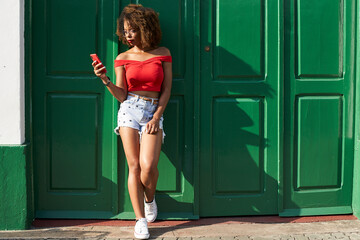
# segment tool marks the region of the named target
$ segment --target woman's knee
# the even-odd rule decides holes
[[[151,158],[150,160],[145,160],[141,161],[141,173],[144,174],[149,174],[154,175],[158,173],[158,170],[157,165],[155,160],[154,162]]]
[[[131,174],[140,175],[141,169],[140,165],[138,161],[128,161],[129,174]]]

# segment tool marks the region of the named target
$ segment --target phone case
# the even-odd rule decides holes
[[[98,58],[97,54],[90,54],[90,58],[91,57],[93,61],[97,61],[97,62],[102,64],[103,65],[99,58]],[[106,67],[103,72],[106,73],[107,73]]]

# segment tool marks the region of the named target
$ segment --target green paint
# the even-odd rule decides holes
[[[325,2],[298,1],[299,14],[297,20],[302,23],[295,28],[293,6],[280,0],[268,3],[243,0],[236,9],[227,1],[179,1],[179,4],[165,5],[159,0],[142,3],[159,11],[163,34],[163,44],[171,50],[174,59],[173,68],[174,77],[172,97],[165,115],[165,130],[167,134],[159,166],[160,174],[157,199],[161,206],[159,218],[196,218],[200,215],[280,214],[281,216],[339,214],[351,212],[352,151],[353,139],[347,134],[352,132],[352,84],[351,33],[353,14],[351,7],[343,8],[342,3],[350,5],[356,0],[326,2],[329,11],[322,15],[313,13],[322,12]],[[34,155],[38,166],[52,166],[35,169],[35,176],[42,185],[35,184],[40,193],[37,217],[62,218],[117,218],[128,219],[134,217],[126,186],[127,168],[120,141],[113,133],[118,104],[93,77],[85,59],[87,48],[95,49],[110,67],[117,54],[117,40],[114,23],[119,11],[127,2],[102,1],[95,12],[94,5],[89,5],[85,15],[93,14],[92,28],[75,28],[74,17],[69,28],[68,18],[61,21],[62,15],[47,15],[58,20],[49,22],[57,31],[45,37],[43,1],[37,1],[33,14],[34,30],[27,21],[28,38],[32,33],[39,50],[35,60],[45,65],[34,70],[33,104],[35,151]],[[84,133],[85,129],[93,130],[98,127],[102,128],[99,132],[102,142],[88,141],[88,147],[103,143],[98,149],[98,155],[88,153],[89,165],[85,165],[81,156],[84,149],[72,146],[68,153],[53,148],[53,166],[42,151],[50,142],[43,142],[45,137],[66,148],[66,144],[67,130],[83,131],[75,136],[91,136]],[[360,218],[360,129],[359,125],[360,111],[356,110],[355,128],[356,132],[354,178],[352,206],[355,214]],[[79,188],[93,189],[96,183],[103,187],[104,194],[99,197],[99,206],[91,205],[93,193],[86,197],[86,191],[68,198],[66,193],[49,200],[45,184],[53,184],[54,189]],[[0,225],[2,229],[22,229],[32,214],[32,200],[9,208],[0,204],[0,210],[11,209],[14,225],[4,228],[5,219],[1,214]],[[69,100],[86,108],[85,116],[98,114],[98,121],[92,120],[77,127],[55,126],[63,123],[60,118],[71,107],[74,117],[80,123],[83,114],[65,102]],[[16,160],[3,163],[18,177],[20,169],[32,170],[22,159],[23,155],[15,154]],[[84,4],[65,1],[48,5],[49,9],[63,11],[63,4],[75,4],[72,9],[79,18],[79,26],[84,18],[76,8]],[[81,41],[80,47],[70,51],[72,43],[63,38],[67,31],[82,35],[77,39],[92,38],[88,41]],[[326,143],[319,144],[323,156],[317,152],[311,141],[311,133],[317,139],[330,138],[331,150],[326,152]],[[23,187],[10,190],[12,200],[23,197],[30,198],[31,194],[13,195],[15,191],[27,191],[29,180],[15,182]],[[69,168],[61,164],[80,168],[89,174],[77,176],[72,168],[70,178],[61,181]],[[248,160],[235,162],[234,167],[248,170],[241,176],[236,175],[237,171],[229,164],[237,159]],[[357,96],[360,92],[360,65],[357,64]],[[360,63],[360,37],[357,41],[357,63]],[[328,163],[331,175],[321,179],[316,173],[325,175]],[[227,123],[222,117],[237,117],[236,122]],[[243,24],[234,28],[233,20],[234,15]],[[242,14],[222,14],[240,9],[244,9]],[[96,163],[102,172],[95,176],[93,171]],[[340,186],[341,190],[334,194],[327,190]],[[45,122],[55,131],[45,133]],[[49,42],[47,54],[43,47],[45,39]],[[94,29],[100,32],[98,40],[94,40]],[[51,172],[53,182],[43,181]],[[232,145],[222,140],[227,137],[233,139]],[[317,119],[316,108],[324,113]],[[338,158],[342,150],[346,160]],[[299,35],[296,42],[293,35],[297,31]],[[205,46],[210,46],[210,52],[204,52]],[[339,121],[339,116],[346,113],[345,118]],[[74,163],[75,154],[81,161]],[[339,31],[338,24],[347,28]],[[230,133],[226,136],[220,126]],[[244,179],[252,180],[249,184],[244,183]],[[27,137],[31,128],[27,124]],[[70,47],[56,48],[61,44]],[[313,194],[301,194],[306,190]],[[312,155],[318,156],[313,163]],[[33,176],[31,172],[22,176]],[[213,208],[215,204],[224,208]],[[313,110],[307,116],[307,109]],[[344,148],[337,148],[340,142]],[[229,154],[232,148],[236,154]],[[342,50],[344,41],[347,48]],[[336,133],[342,134],[338,140]],[[355,106],[360,104],[358,97]],[[50,61],[46,66],[44,59]],[[50,104],[45,106],[44,99]],[[27,120],[31,114],[27,111]],[[20,210],[23,205],[26,212]]]
[[[296,156],[298,160],[295,167],[297,176],[295,186],[297,191],[324,188],[341,188],[341,172],[339,166],[341,159],[341,154],[342,150],[341,139],[337,136],[342,135],[342,129],[340,117],[343,116],[343,106],[342,97],[338,96],[305,96],[298,99],[298,127],[297,154]],[[324,161],[320,161],[325,159],[327,167],[324,167]]]
[[[334,207],[324,207],[304,208],[290,209],[286,209],[278,215],[282,217],[300,216],[329,215],[329,213],[334,214],[332,215],[341,214],[351,214],[352,212],[351,206],[338,206]]]
[[[360,107],[359,109],[360,103],[360,13],[360,1],[358,0],[357,3],[357,14],[356,18],[357,26],[356,24],[357,29],[356,34],[357,32],[356,43],[356,70],[355,68],[356,74],[356,92],[355,96],[356,100],[355,109],[356,109],[355,116],[355,141],[354,148],[355,146],[354,158],[353,189],[353,193],[352,206],[354,215],[360,218],[360,125],[359,127],[360,121]]]
[[[282,40],[279,33],[281,26],[279,25],[280,1],[254,1],[250,0],[238,1],[217,1],[200,1],[200,70],[200,122],[200,172],[199,199],[200,216],[261,215],[278,213],[278,186],[279,132],[279,100],[282,93],[278,91],[281,74],[278,70],[280,66],[280,51],[279,44]]]
[[[32,94],[33,118],[34,179],[36,190],[36,217],[91,218],[121,218],[134,217],[126,213],[133,211],[127,188],[127,163],[121,147],[121,140],[114,133],[118,108],[118,103],[98,79],[93,75],[89,53],[96,52],[107,67],[109,75],[115,83],[113,61],[118,54],[118,39],[114,34],[116,30],[116,20],[120,11],[129,2],[123,1],[78,1],[66,0],[59,2],[49,2],[41,0],[33,2],[33,33],[32,51],[37,52],[33,59],[36,66],[32,71],[34,81]],[[187,35],[193,25],[192,18],[193,9],[188,0],[179,1],[179,4],[164,5],[162,0],[143,3],[159,12],[163,36],[161,45],[169,48],[173,57],[173,80],[172,95],[164,115],[164,128],[166,136],[159,162],[160,175],[156,198],[159,206],[159,218],[171,216],[180,218],[190,216],[194,210],[193,155],[193,87],[193,51],[191,47],[193,39]],[[126,50],[125,46],[120,46],[121,52]],[[70,21],[68,15],[73,16]],[[196,218],[195,214],[190,218]]]
[[[28,229],[33,219],[33,192],[31,171],[32,173],[31,159],[29,156],[29,145],[20,145],[18,146],[0,146],[0,194],[1,198],[0,207],[0,230],[15,230]]]
[[[32,78],[37,80],[32,82],[32,120],[35,198],[37,217],[41,217],[44,211],[49,211],[52,217],[57,217],[56,212],[60,211],[75,213],[66,217],[76,217],[79,211],[90,211],[93,218],[101,218],[105,216],[112,216],[118,205],[118,192],[117,175],[112,172],[117,170],[117,152],[112,150],[117,148],[116,136],[113,131],[115,118],[115,100],[100,80],[94,75],[89,54],[96,52],[107,68],[109,77],[115,82],[113,63],[118,47],[114,34],[118,12],[114,10],[119,8],[117,1],[76,1],[66,0],[61,2],[33,1],[32,12],[32,35],[34,40],[31,45],[33,52],[38,53],[33,56],[34,67],[32,71]]]
[[[328,77],[329,75],[334,76],[341,77],[343,69],[342,63],[343,53],[341,45],[344,39],[341,31],[340,31],[343,21],[342,17],[343,1],[336,0],[322,1],[300,0],[302,1],[296,1],[298,11],[296,15],[298,22],[297,27],[298,35],[297,46],[298,50],[297,59],[298,63],[297,74],[299,78],[314,77]]]
[[[307,215],[348,213],[352,204],[353,154],[354,139],[353,135],[354,97],[354,64],[352,38],[354,31],[354,12],[352,6],[355,0],[333,1],[318,1],[302,0],[300,1],[284,1],[285,25],[284,50],[284,127],[283,186],[284,190],[282,215]]]

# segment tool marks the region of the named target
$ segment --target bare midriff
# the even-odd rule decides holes
[[[151,91],[132,91],[130,92],[141,96],[143,96],[153,98],[159,98],[160,94],[159,92]]]

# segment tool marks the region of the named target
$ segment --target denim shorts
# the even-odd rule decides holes
[[[139,130],[140,141],[142,134],[145,130],[147,123],[152,119],[153,115],[157,108],[157,104],[155,104],[151,101],[141,99],[138,95],[131,93],[135,96],[128,95],[126,100],[120,104],[120,108],[118,112],[117,122],[117,126],[113,131],[119,136],[119,127],[128,127]],[[164,142],[165,133],[163,129],[163,116],[161,116],[159,123],[159,128],[163,130],[163,140]],[[153,98],[155,100],[159,100],[154,98]]]

